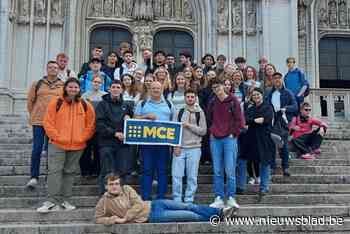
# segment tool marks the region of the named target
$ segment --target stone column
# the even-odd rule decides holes
[[[8,67],[9,63],[8,57],[9,59],[8,41],[10,40],[8,32],[9,32],[9,16],[10,4],[10,0],[1,0],[0,5],[0,58],[0,71],[2,71],[2,75],[0,77],[0,88],[8,88],[6,83],[4,79],[8,79],[9,75],[9,71]]]

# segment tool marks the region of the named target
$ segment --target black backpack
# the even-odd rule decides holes
[[[185,108],[181,108],[179,111],[177,121],[180,122],[181,122],[181,120],[185,110]],[[199,126],[200,118],[200,112],[195,112],[195,114],[197,126]]]

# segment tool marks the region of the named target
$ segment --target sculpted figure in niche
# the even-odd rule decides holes
[[[140,20],[152,20],[153,18],[152,0],[138,0],[135,2],[134,9],[134,18]]]
[[[192,14],[192,8],[190,3],[188,0],[184,2],[184,16],[186,20],[191,20],[193,19]]]
[[[335,0],[330,0],[328,4],[329,12],[329,21],[331,25],[336,25],[337,23],[337,4]]]
[[[319,13],[319,24],[322,26],[326,26],[328,23],[328,17],[327,10],[324,8],[320,8]]]
[[[123,9],[124,9],[123,15],[127,17],[132,17],[133,15],[133,11],[135,3],[135,0],[124,0],[124,5]]]
[[[347,24],[347,5],[345,0],[341,0],[339,4],[339,24],[342,26],[346,26]]]
[[[35,3],[35,16],[39,17],[40,18],[46,17],[45,16],[45,5],[44,0],[36,0]]]
[[[253,0],[251,0],[249,5],[250,5],[247,10],[247,22],[248,28],[252,28],[252,29],[256,27],[256,8],[255,1]]]
[[[164,14],[163,16],[168,19],[170,19],[172,16],[172,0],[164,0],[164,4],[163,9]]]
[[[303,2],[304,1],[300,0],[298,6],[298,24],[299,30],[304,30],[306,27],[306,7]]]
[[[91,7],[90,16],[101,16],[102,14],[102,10],[101,1],[99,0],[94,0],[92,3]]]
[[[182,9],[183,3],[182,5],[182,0],[175,0],[175,17],[178,19],[182,18]]]
[[[115,7],[114,5],[115,15],[117,17],[122,17],[123,15],[123,3],[122,1],[124,0],[115,0]]]
[[[20,11],[18,12],[20,12],[20,16],[28,16],[29,14],[29,0],[20,0],[19,5],[20,9],[19,7]]]
[[[229,3],[225,0],[219,0],[218,3],[218,26],[220,31],[223,31],[227,29],[228,27],[228,8],[227,3]]]
[[[162,0],[154,0],[153,11],[154,9],[154,16],[158,18],[162,16]]]
[[[232,3],[232,22],[233,28],[241,28],[242,22],[241,20],[242,16],[241,5],[237,1],[234,1],[233,5]]]
[[[60,0],[52,0],[51,13],[52,18],[57,19],[61,17],[60,2]]]
[[[104,11],[104,15],[107,16],[111,16],[113,12],[113,0],[104,0],[104,7],[103,5]]]

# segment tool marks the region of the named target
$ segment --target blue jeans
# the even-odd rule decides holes
[[[214,215],[221,216],[221,210],[217,208],[212,208],[208,206],[201,205],[197,205],[192,203],[185,203],[179,202],[172,200],[167,200],[155,200],[151,202],[151,209],[148,221],[151,223],[177,222],[202,222],[209,221],[210,217]]]
[[[224,188],[224,172],[226,173],[227,179],[227,191],[228,197],[234,197],[236,193],[236,177],[235,173],[236,169],[237,153],[237,139],[231,136],[219,139],[212,136],[210,138],[210,144],[212,153],[212,157],[214,173],[214,192],[216,197],[219,196],[223,199],[225,197]]]
[[[38,178],[40,173],[40,166],[41,154],[43,149],[47,150],[47,143],[45,146],[45,138],[47,138],[45,134],[45,130],[44,130],[43,126],[35,125],[34,124],[32,128],[33,134],[33,141],[31,159],[31,178]]]
[[[259,165],[260,173],[260,192],[268,192],[269,190],[270,170],[270,165],[267,163],[261,163],[260,161]],[[242,159],[238,159],[238,176],[237,181],[238,179],[237,187],[243,190],[245,190],[247,182],[247,160]]]
[[[180,156],[173,156],[172,165],[172,181],[173,199],[180,202],[182,201],[182,181],[186,171],[187,180],[187,184],[184,201],[187,202],[194,202],[194,195],[197,189],[197,180],[199,165],[201,154],[201,148],[196,148],[186,149],[182,148]]]
[[[143,171],[141,180],[142,196],[143,200],[151,200],[152,186],[153,178],[155,171],[157,174],[157,199],[164,199],[167,191],[167,164],[169,160],[170,154],[170,150],[169,146],[162,146],[144,145],[140,147],[141,155],[143,159],[142,164],[143,162]]]
[[[289,168],[289,162],[288,164],[289,159],[289,155],[288,142],[286,142],[280,150],[279,153],[280,157],[282,160],[281,165],[282,163],[282,169],[284,170]],[[274,157],[271,164],[271,169],[275,170],[276,168],[276,158]]]

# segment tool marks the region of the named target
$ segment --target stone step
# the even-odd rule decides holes
[[[285,177],[281,175],[274,175],[272,178],[272,183],[285,184],[346,184],[350,184],[350,175],[344,175],[340,174],[336,175],[315,175],[297,174],[290,177]],[[21,186],[27,183],[29,178],[28,176],[19,175],[17,176],[0,176],[0,184],[2,185]],[[75,176],[75,184],[79,185],[82,184],[86,184],[93,185],[97,183],[96,179],[92,179],[88,180],[83,178],[79,176]],[[213,184],[212,175],[198,175],[198,184]],[[139,184],[139,177],[133,177],[127,182],[130,184]],[[39,183],[42,184],[46,183],[45,180],[46,176],[40,176]],[[168,179],[169,184],[171,182],[170,177]]]
[[[237,216],[251,217],[276,216],[281,216],[286,217],[307,215],[316,216],[330,216],[349,217],[349,206],[325,205],[320,204],[316,206],[303,205],[297,206],[294,205],[290,206],[252,205],[242,206],[238,212]],[[94,208],[82,208],[71,211],[59,211],[46,214],[39,214],[33,209],[0,209],[0,223],[3,225],[7,223],[43,223],[60,223],[64,222],[68,223],[77,222],[93,222],[94,212]]]
[[[270,184],[270,194],[308,194],[327,193],[331,194],[348,193],[350,194],[350,188],[349,184]],[[16,197],[29,197],[46,196],[47,192],[47,189],[45,185],[38,186],[36,189],[28,189],[23,185],[21,186],[2,186],[0,189],[0,198],[12,197],[16,194]],[[78,185],[73,187],[73,196],[96,196],[98,193],[98,185]],[[213,193],[213,185],[209,184],[198,184],[197,192],[198,194],[207,193]],[[253,185],[247,184],[245,194],[256,194],[259,189],[259,185],[257,184]],[[140,192],[140,186],[137,184],[133,185],[130,185]],[[169,183],[168,187],[168,191],[171,191],[172,187]],[[154,193],[156,190],[156,186],[153,186]],[[184,184],[184,189],[186,186]]]
[[[350,166],[350,158],[348,159],[341,159],[333,158],[335,159],[321,158],[316,158],[315,160],[311,160],[291,159],[289,161],[289,165],[292,166]],[[23,153],[19,154],[14,154],[14,153],[6,155],[6,156],[0,156],[0,166],[8,166],[25,167],[29,167],[31,162],[31,159],[30,152],[26,152],[25,155]],[[47,158],[42,156],[41,161],[41,166],[46,167],[47,162]],[[281,165],[281,161],[278,157],[276,160],[277,165]],[[0,154],[1,155],[1,151]]]
[[[241,205],[257,204],[284,205],[312,205],[323,204],[346,205],[350,205],[350,194],[306,194],[270,195],[266,195],[260,203],[258,201],[258,195],[256,194],[254,195],[236,195],[237,202]],[[48,198],[44,197],[8,197],[6,198],[0,198],[0,209],[27,208],[37,208]],[[91,207],[95,207],[99,198],[98,196],[76,196],[71,198],[71,202],[78,207],[82,208]],[[209,204],[213,202],[215,197],[214,194],[196,194],[195,199],[195,203],[202,204]],[[167,196],[168,200],[172,198],[170,192]]]
[[[290,165],[289,171],[293,174],[298,174],[325,175],[346,174],[350,174],[350,166],[298,166]],[[0,166],[0,176],[7,175],[30,175],[30,166]],[[199,174],[213,174],[213,170],[212,166],[199,166]],[[42,162],[40,169],[41,175],[47,175],[47,164]]]
[[[314,225],[310,224],[304,225],[265,225],[251,224],[251,222],[255,222],[250,218],[244,217],[242,220],[236,221],[237,223],[229,225],[224,222],[215,227],[208,222],[166,223],[148,223],[136,224],[110,225],[99,225],[88,222],[71,223],[43,224],[28,223],[22,224],[10,224],[0,225],[0,233],[23,234],[23,233],[30,234],[69,234],[82,233],[87,234],[94,233],[105,234],[109,233],[142,234],[186,234],[209,233],[282,233],[286,234],[293,233],[305,234],[310,232],[315,233],[350,233],[350,218],[341,219],[344,221],[342,225]],[[280,220],[279,222],[289,222]]]

